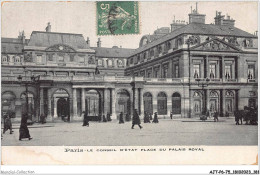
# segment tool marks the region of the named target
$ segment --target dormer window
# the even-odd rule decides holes
[[[150,54],[151,57],[155,56],[154,55],[154,51],[155,50],[151,49]]]
[[[8,62],[7,56],[3,55],[5,56],[2,56],[2,62]]]

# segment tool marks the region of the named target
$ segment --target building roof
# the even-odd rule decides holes
[[[97,47],[91,47],[92,50],[93,48],[96,52],[96,56],[98,57],[102,57],[109,58],[109,57],[116,58],[126,58],[130,56],[134,51],[134,49],[119,48],[114,46],[113,48]]]
[[[18,53],[22,53],[22,49],[24,48],[24,44],[25,46],[27,42],[28,44],[28,40],[25,40],[25,43],[22,43],[22,40],[17,38],[6,38],[2,37],[1,40],[2,49],[1,52],[4,53],[14,53],[14,54]]]
[[[30,40],[28,44],[28,46],[35,46],[48,47],[52,46],[56,44],[62,44],[70,46],[76,50],[80,49],[84,49],[88,48],[88,47],[84,38],[82,34],[63,33],[50,32],[34,31],[33,31],[31,35]]]
[[[161,37],[154,41],[143,46],[144,47],[137,48],[133,54],[132,55],[136,54],[155,46],[162,43],[166,41],[174,38],[182,34],[192,34],[220,36],[232,36],[239,37],[258,38],[254,35],[249,33],[235,27],[228,26],[222,25],[207,24],[195,23],[191,23],[189,24],[177,29],[170,33]]]

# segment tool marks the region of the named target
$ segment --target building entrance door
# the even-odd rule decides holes
[[[95,90],[90,90],[86,92],[85,105],[86,112],[90,118],[90,120],[94,121],[98,121],[98,116],[101,115],[101,108],[100,110],[101,104],[100,105],[101,101],[100,98],[101,100],[101,98],[99,93]]]
[[[62,98],[64,97],[60,98],[57,101],[57,112],[58,118],[60,118],[65,121],[69,121],[70,120],[69,115],[69,102],[68,98]]]

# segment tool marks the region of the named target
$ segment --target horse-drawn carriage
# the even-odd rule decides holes
[[[258,125],[258,112],[257,108],[249,107],[245,106],[244,109],[245,110],[238,110],[234,112],[235,118],[235,119],[237,122],[237,124],[239,124],[239,120],[240,121],[242,125],[244,120],[246,123],[244,124],[257,125]]]

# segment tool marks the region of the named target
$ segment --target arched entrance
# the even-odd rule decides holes
[[[53,95],[52,106],[52,114],[54,117],[54,119],[61,119],[65,121],[70,121],[70,108],[69,95],[67,91],[63,89],[57,89]]]
[[[36,116],[35,105],[34,98],[34,94],[30,92],[28,92],[28,115],[29,113],[28,117],[31,121],[32,119],[33,118],[31,117]],[[26,92],[22,93],[20,98],[21,98],[22,103],[25,108],[26,106]]]
[[[219,101],[219,96],[217,92],[215,91],[211,91],[209,95],[209,111],[212,113],[216,111],[219,112],[219,105],[218,107]]]
[[[88,90],[85,95],[86,96],[85,101],[85,108],[86,112],[90,118],[90,120],[94,121],[98,121],[98,115],[101,115],[102,112],[101,107],[101,96],[99,92],[95,90]]]
[[[174,94],[173,92],[172,99],[172,112],[173,116],[175,114],[181,114],[181,95],[179,93],[175,92]]]
[[[1,97],[2,105],[1,107],[2,111],[2,115],[8,112],[10,112],[14,114],[15,115],[11,117],[16,117],[16,113],[15,112],[19,109],[16,109],[15,102],[16,97],[15,96],[13,93],[14,92],[4,92]],[[20,110],[19,111],[20,113]]]
[[[153,98],[152,100],[152,94],[148,92],[146,92],[146,94],[145,92],[143,96],[144,104],[144,112],[146,113],[147,112],[149,114],[153,114],[153,100],[152,102]]]
[[[164,92],[160,92],[158,95],[157,99],[157,103],[158,115],[167,115],[167,96]]]
[[[234,95],[233,91],[229,91],[231,90],[227,91],[226,90],[225,99],[225,111],[226,109],[225,113],[229,113],[229,114],[233,113],[234,109]]]
[[[116,101],[117,99],[116,108],[116,113],[118,117],[120,113],[123,112],[123,116],[125,117],[127,113],[130,117],[130,96],[129,92],[123,89],[124,90],[119,90],[116,95]]]
[[[202,94],[200,92],[196,91],[195,90],[193,97],[193,112],[196,114],[200,114],[202,111]]]

